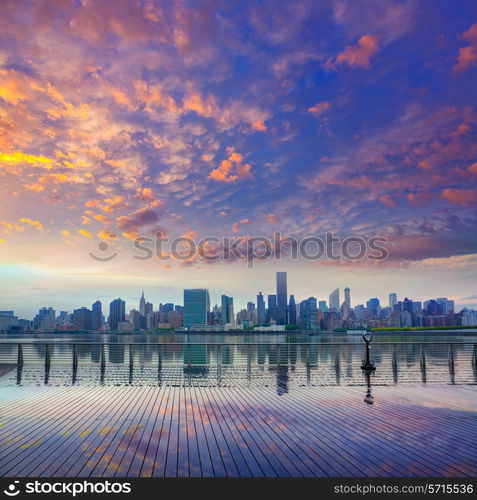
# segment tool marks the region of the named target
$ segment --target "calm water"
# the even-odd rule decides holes
[[[159,344],[182,343],[225,343],[236,344],[259,343],[312,343],[341,343],[345,342],[356,343],[363,343],[361,336],[351,336],[344,334],[269,333],[242,334],[226,334],[218,333],[196,334],[179,333],[169,334],[140,334],[142,333],[121,335],[115,334],[74,333],[45,333],[43,334],[0,334],[0,342],[68,342],[81,343],[85,342],[100,343],[144,343]],[[407,332],[394,332],[390,334],[379,333],[374,335],[373,342],[465,342],[473,343],[477,342],[477,333],[473,334],[465,333],[445,334],[414,334]]]

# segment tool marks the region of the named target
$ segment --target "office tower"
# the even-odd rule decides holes
[[[329,296],[329,307],[330,311],[335,312],[339,312],[340,308],[339,288],[336,288]]]
[[[83,307],[73,311],[73,326],[78,330],[82,330],[87,331],[92,330],[92,311],[86,308],[87,307]]]
[[[378,315],[378,309],[380,305],[380,302],[378,298],[372,298],[367,301],[367,307],[368,309],[374,317]]]
[[[129,314],[128,317],[128,322],[132,325],[132,329],[135,330],[139,330],[143,328],[143,319],[145,320],[144,316],[139,313],[141,312],[135,309],[132,309]]]
[[[402,310],[411,313],[413,312],[413,302],[410,298],[409,300],[407,297],[403,300],[403,305]],[[406,325],[401,325],[404,326]]]
[[[142,291],[141,300],[140,298],[139,307],[139,311],[140,315],[145,317],[146,313],[146,303],[144,295],[144,291]]]
[[[14,311],[0,311],[0,330],[8,330],[16,328],[14,327],[19,327],[19,321],[18,317],[14,315]]]
[[[55,310],[50,307],[42,307],[39,311],[33,320],[33,329],[43,331],[51,331],[55,330],[56,317]]]
[[[303,329],[309,329],[314,330],[318,329],[317,318],[318,309],[317,308],[317,301],[315,297],[310,297],[300,303],[300,324]]]
[[[194,325],[207,325],[210,306],[209,294],[207,289],[184,289],[184,306],[183,323],[185,327],[189,328]]]
[[[350,314],[351,308],[350,290],[347,286],[344,290],[344,294],[345,296],[344,301],[341,307],[341,311],[343,319],[348,319]]]
[[[390,308],[394,308],[394,307],[397,303],[397,293],[390,293],[389,296],[389,306]]]
[[[252,302],[248,302],[246,312],[247,310],[247,318],[249,322],[249,326],[251,326],[255,325],[256,321],[256,311],[255,304]]]
[[[446,298],[437,298],[435,299],[438,304],[439,304],[441,313],[439,314],[444,314],[444,315],[449,313],[454,312],[454,301]]]
[[[347,306],[350,311],[351,307],[350,290],[351,289],[347,287],[344,289],[344,293],[345,297],[344,302]]]
[[[421,311],[422,309],[422,302],[420,301],[413,301],[412,306],[412,311],[413,313],[417,313]]]
[[[228,324],[235,324],[235,318],[233,304],[233,298],[222,294],[221,299],[221,320],[223,325]]]
[[[276,295],[268,295],[267,300],[268,310],[267,308],[266,320],[267,324],[276,324],[277,316],[277,300]]]
[[[276,275],[277,297],[277,319],[276,321],[277,325],[286,325],[287,323],[288,296],[287,291],[287,272],[277,272]]]
[[[266,321],[266,311],[264,298],[261,291],[257,296],[257,324],[260,325],[264,325]]]
[[[319,301],[318,306],[319,309],[324,313],[329,311],[329,309],[327,305],[326,301]]]
[[[109,310],[109,325],[111,331],[118,331],[118,323],[125,321],[125,307],[126,303],[119,298],[114,300],[110,303]]]
[[[296,304],[294,295],[290,295],[289,303],[288,308],[288,323],[293,325],[297,324]]]
[[[101,329],[102,325],[102,305],[101,301],[98,300],[92,304],[92,312],[91,325],[91,329],[96,331]]]

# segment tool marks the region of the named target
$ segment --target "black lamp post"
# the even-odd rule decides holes
[[[367,332],[363,334],[363,340],[365,341],[366,345],[366,356],[365,360],[363,360],[361,367],[362,371],[363,370],[375,371],[376,369],[374,362],[370,361],[370,344],[372,337],[372,333],[368,332]]]

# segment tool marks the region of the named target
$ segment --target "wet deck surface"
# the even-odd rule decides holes
[[[5,386],[0,388],[0,476],[256,476],[477,476],[477,386],[411,383],[373,387],[374,405],[363,402],[366,390],[365,386],[308,386],[292,385],[284,390],[280,385],[266,387],[156,384],[136,386],[48,386]]]

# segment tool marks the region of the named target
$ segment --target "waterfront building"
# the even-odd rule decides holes
[[[111,331],[118,331],[118,323],[125,322],[125,308],[126,302],[118,298],[110,302],[109,309],[109,326]]]
[[[288,322],[287,314],[288,310],[287,278],[287,272],[276,272],[277,302],[277,314],[276,323],[279,325],[286,325]]]
[[[184,327],[190,328],[191,326],[198,325],[207,325],[208,321],[208,316],[210,308],[210,301],[208,289],[184,289],[184,315],[183,319]]]

